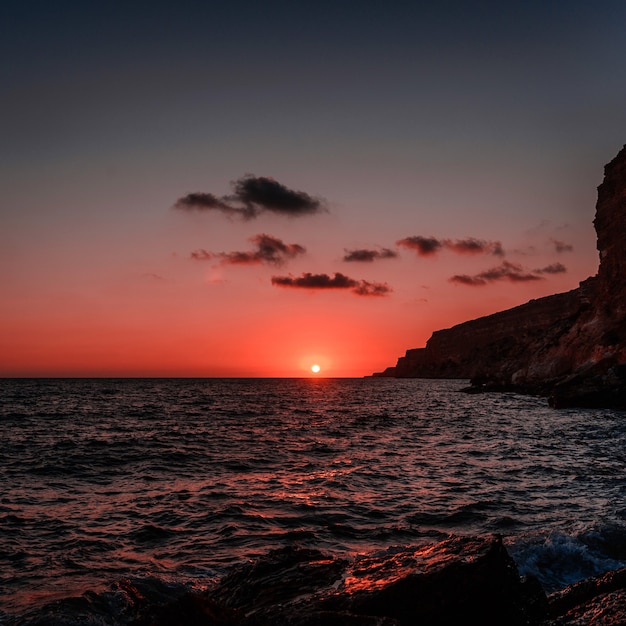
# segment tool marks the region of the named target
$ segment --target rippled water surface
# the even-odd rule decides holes
[[[373,551],[387,546],[435,542],[449,534],[502,533],[522,572],[535,572],[548,590],[626,562],[626,413],[604,410],[551,410],[543,399],[507,394],[468,395],[457,392],[463,382],[383,379],[107,380],[0,380],[0,610],[10,614],[52,599],[98,590],[126,576],[151,576],[193,584],[221,574],[227,566],[275,547],[293,544],[346,553]]]

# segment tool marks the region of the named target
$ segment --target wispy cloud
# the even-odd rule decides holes
[[[378,259],[396,258],[398,256],[397,252],[387,248],[381,248],[377,249],[367,249],[345,250],[345,254],[343,260],[347,262],[372,262]]]
[[[224,198],[219,198],[210,193],[200,192],[196,192],[188,194],[175,202],[174,208],[182,210],[196,210],[201,211],[218,210],[227,214],[238,215],[243,213],[243,209],[234,207]]]
[[[349,290],[353,293],[360,296],[385,296],[393,290],[385,283],[376,283],[363,280],[357,280],[340,273],[335,273],[332,277],[326,273],[321,274],[303,273],[300,277],[295,277],[291,275],[287,276],[276,276],[272,277],[272,284],[276,286],[314,290]]]
[[[174,206],[177,210],[218,211],[232,217],[238,217],[246,220],[255,218],[262,213],[267,212],[294,217],[318,213],[326,210],[325,202],[320,198],[314,197],[304,192],[291,189],[270,177],[258,177],[248,174],[231,183],[233,190],[233,194],[219,197],[211,193],[201,192],[190,193],[178,199]]]
[[[433,237],[426,237],[417,235],[398,240],[395,244],[413,250],[420,256],[432,256],[443,249],[447,249],[458,254],[487,254],[499,256],[503,256],[504,252],[501,242],[484,240],[471,237],[463,239],[440,239]]]
[[[489,241],[472,238],[461,239],[451,240],[447,239],[443,240],[443,245],[454,252],[461,254],[489,254],[502,257],[504,253],[501,242],[497,241]]]
[[[243,265],[252,265],[266,263],[280,266],[288,260],[306,252],[305,248],[297,244],[285,244],[281,239],[265,234],[259,234],[249,239],[257,248],[251,251],[220,252],[216,253],[201,249],[191,253],[191,258],[195,260],[210,260],[219,259],[222,264]]]
[[[540,269],[535,269],[533,273],[540,274],[554,274],[563,273],[567,272],[567,268],[563,264],[559,263],[554,263],[552,264]]]
[[[505,261],[501,265],[474,275],[469,275],[465,274],[452,276],[449,280],[455,283],[472,286],[484,286],[490,283],[498,281],[523,282],[535,281],[544,279],[543,274],[552,274],[565,272],[566,268],[560,264],[554,264],[541,269],[529,270],[518,264]]]
[[[550,241],[554,246],[556,252],[560,254],[567,252],[571,252],[574,250],[573,245],[567,243],[563,241],[552,238],[551,237]]]

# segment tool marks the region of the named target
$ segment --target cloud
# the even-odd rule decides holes
[[[552,238],[551,237],[550,241],[555,247],[556,252],[560,254],[566,252],[571,252],[574,250],[573,245],[567,243],[563,241]]]
[[[345,254],[343,260],[347,262],[372,262],[377,259],[395,258],[398,256],[396,252],[387,248],[382,248],[378,249],[367,249],[345,250]]]
[[[242,209],[231,206],[225,199],[221,199],[209,193],[197,192],[190,193],[180,199],[175,203],[174,208],[182,210],[196,210],[200,211],[213,210],[219,210],[228,214],[240,214]]]
[[[362,296],[384,296],[393,290],[385,283],[374,283],[363,280],[357,280],[336,272],[332,277],[327,274],[321,274],[303,273],[300,277],[288,276],[276,276],[272,277],[272,284],[276,286],[307,289],[313,290],[334,289],[350,289],[354,294]]]
[[[190,258],[194,260],[198,260],[202,261],[215,259],[218,255],[217,253],[213,253],[203,249],[193,251],[190,255]]]
[[[413,236],[396,241],[396,244],[416,251],[419,256],[427,256],[434,255],[442,246],[442,242],[433,237]]]
[[[419,256],[432,256],[444,248],[459,254],[490,254],[503,257],[504,253],[501,242],[483,240],[470,237],[463,239],[438,239],[434,237],[412,236],[397,241],[396,244],[416,251]]]
[[[247,175],[233,183],[235,192],[234,199],[239,200],[247,206],[262,210],[267,210],[290,215],[299,215],[317,212],[321,207],[320,200],[313,197],[302,191],[295,191],[290,189],[271,178],[261,177],[256,177],[252,175]]]
[[[218,197],[210,193],[199,192],[191,193],[177,200],[173,208],[189,211],[193,210],[204,211],[217,210],[229,216],[238,217],[242,219],[252,219],[264,212],[271,212],[292,217],[318,213],[326,210],[325,203],[322,199],[314,197],[302,191],[292,190],[272,178],[266,177],[258,177],[248,174],[231,183],[234,194]]]
[[[365,296],[384,296],[391,292],[392,290],[387,283],[375,283],[363,280],[360,280],[353,291],[355,294]]]
[[[503,257],[504,253],[501,242],[497,241],[491,241],[481,240],[474,238],[468,238],[460,240],[443,240],[442,244],[448,249],[460,254],[490,254]]]
[[[563,264],[559,263],[554,263],[552,264],[540,269],[535,269],[533,273],[540,274],[554,274],[563,273],[567,272],[567,268]]]
[[[472,286],[483,286],[492,282],[506,280],[513,282],[526,282],[539,280],[543,280],[542,273],[551,273],[544,270],[529,271],[518,264],[504,261],[501,265],[472,276],[464,274],[452,276],[449,280],[455,283]]]
[[[259,234],[249,239],[256,246],[256,250],[239,252],[241,251],[215,253],[204,250],[198,250],[191,253],[191,258],[195,260],[207,260],[220,259],[222,264],[243,265],[249,265],[267,263],[276,265],[280,265],[292,258],[305,253],[307,249],[297,244],[286,244],[281,240],[266,234]]]

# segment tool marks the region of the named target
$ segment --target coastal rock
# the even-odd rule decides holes
[[[390,550],[381,555],[364,556],[353,561],[334,558],[315,550],[288,548],[271,552],[257,561],[238,568],[205,594],[190,594],[168,605],[151,610],[134,622],[134,626],[170,626],[173,616],[184,616],[186,624],[258,626],[282,625],[289,626],[407,626],[415,624],[441,625],[484,624],[517,626],[539,624],[547,617],[547,598],[534,577],[522,580],[513,561],[506,551],[499,537],[476,538],[452,537],[434,546]]]
[[[439,543],[416,547],[390,548],[383,552],[361,555],[350,559],[333,556],[318,550],[289,547],[273,551],[253,561],[234,567],[230,573],[204,591],[189,591],[188,587],[151,578],[119,581],[104,593],[85,592],[81,597],[58,600],[15,621],[7,620],[7,626],[184,626],[439,626],[458,626],[478,624],[489,626],[585,626],[589,624],[626,625],[626,567],[579,582],[546,596],[537,579],[531,576],[522,578],[499,536],[476,537],[451,536]]]
[[[589,624],[602,624],[606,626],[618,626],[626,623],[626,569],[614,570],[603,575],[571,585],[561,591],[551,594],[549,601],[550,613],[552,618],[548,623],[552,626],[585,626]]]
[[[535,578],[520,579],[515,563],[506,551],[498,536],[489,538],[453,537],[435,545],[409,552],[402,552],[382,560],[368,559],[354,567],[344,584],[343,595],[328,600],[330,605],[335,604],[357,614],[393,617],[400,624],[501,624],[516,625],[540,623],[547,612],[546,597]]]
[[[605,168],[604,179],[598,190],[595,224],[600,261],[598,274],[582,282],[576,290],[534,300],[517,307],[433,333],[425,348],[408,350],[395,366],[372,376],[379,377],[458,378],[471,379],[470,391],[509,390],[546,395],[552,407],[578,406],[626,408],[626,246],[626,145]]]

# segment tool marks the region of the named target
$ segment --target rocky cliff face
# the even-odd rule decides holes
[[[607,406],[626,407],[626,145],[605,168],[604,180],[599,187],[595,218],[600,264],[597,276],[587,279],[576,290],[531,301],[521,306],[433,333],[425,348],[408,350],[395,366],[373,375],[390,377],[468,378],[473,382],[471,390],[508,389],[548,395],[553,406]]]

